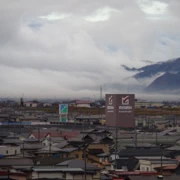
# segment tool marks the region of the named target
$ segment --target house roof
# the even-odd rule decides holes
[[[158,180],[157,175],[151,176],[153,175],[150,176],[146,175],[142,175],[140,176],[130,176],[130,179],[133,180],[145,180],[143,179],[150,180]],[[179,176],[177,175],[172,175],[170,176],[165,176],[164,175],[163,180],[179,180]]]
[[[162,159],[162,163],[163,165],[168,164],[177,165],[179,163],[178,160],[170,159]],[[161,160],[160,159],[158,160],[150,160],[152,164],[161,164]]]
[[[0,137],[7,137],[9,134],[9,132],[5,131],[0,131]]]
[[[7,138],[9,139],[4,139],[3,142],[5,144],[21,144],[24,143],[20,140],[15,138],[15,139],[10,138],[12,139]]]
[[[175,145],[170,147],[165,149],[168,149],[166,150],[175,151],[180,151],[180,146],[179,145]]]
[[[37,150],[42,148],[43,146],[43,145],[39,143],[35,143],[31,144],[29,143],[25,143],[20,145],[21,149],[28,150]]]
[[[55,156],[50,156],[46,157],[39,157],[36,162],[37,165],[40,166],[48,166],[55,165],[62,162],[73,159],[74,158],[64,158],[58,157],[58,158]]]
[[[116,163],[117,167],[117,169],[123,169],[123,167],[126,167],[128,171],[132,171],[135,170],[135,169],[137,166],[139,162],[139,160],[135,158],[129,158],[123,159],[125,158],[121,159],[116,159],[114,163]]]
[[[85,168],[85,164],[84,160],[74,159],[72,160],[65,161],[56,165],[59,166],[63,166],[61,167],[66,166],[69,168],[80,168],[84,169]],[[100,168],[94,165],[95,164],[86,163],[86,169],[89,170],[99,170]]]
[[[177,165],[169,165],[167,166],[163,166],[161,168],[161,166],[153,168],[156,169],[162,170],[160,169],[167,170],[174,170],[179,166]]]
[[[108,153],[100,153],[102,154],[97,154],[98,157],[109,157],[111,155]]]
[[[75,151],[79,149],[77,148],[65,148],[60,150],[62,151],[61,152],[69,153]]]
[[[54,143],[58,143],[64,141],[64,137],[51,137],[51,141]]]
[[[80,168],[68,168],[54,167],[51,166],[47,167],[35,167],[34,166],[33,171],[40,172],[84,172],[84,170]]]
[[[142,148],[152,147],[156,147],[156,145],[155,144],[147,143],[137,143],[137,145],[133,144],[129,144],[124,147],[129,148],[133,148],[137,147]]]
[[[88,100],[76,100],[76,102],[74,103],[79,104],[90,104],[92,102]]]
[[[27,138],[29,139],[25,139],[24,142],[38,142],[40,141],[36,138]]]
[[[92,149],[88,149],[88,152],[91,154],[95,155],[104,153],[103,149],[94,149],[90,148]]]
[[[33,160],[28,158],[4,158],[0,159],[0,166],[16,166],[21,165],[19,166],[24,165],[33,166]]]
[[[61,149],[62,149],[69,144],[66,140],[65,140],[61,142],[57,144],[56,143],[56,147],[60,148]]]
[[[78,131],[70,131],[66,130],[65,132],[65,130],[58,132],[60,131],[52,130],[47,130],[38,132],[37,130],[35,131],[33,131],[32,134],[34,137],[38,139],[40,135],[40,139],[44,139],[46,136],[50,135],[52,137],[63,137],[72,138],[77,136],[81,133]]]
[[[32,168],[32,166],[23,165],[19,166],[15,166],[17,165],[11,167],[17,170],[25,171],[29,170],[29,172]]]
[[[120,150],[119,155],[121,157],[125,157],[140,156],[161,156],[162,152],[163,151],[159,148],[150,148],[146,149],[142,148],[132,148],[128,149],[124,149]],[[165,150],[163,153],[163,155],[167,155],[168,154]]]
[[[54,153],[62,151],[61,150],[61,149],[54,146],[49,147],[51,146],[47,146],[45,147],[40,149],[35,153]]]
[[[72,141],[70,142],[75,141],[83,141],[83,138],[86,137],[82,134],[81,134],[77,135],[77,136],[70,139],[69,141]]]

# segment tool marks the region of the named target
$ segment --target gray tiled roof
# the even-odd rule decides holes
[[[39,143],[29,144],[30,143],[25,143],[20,145],[21,147],[21,149],[28,150],[37,150],[43,147],[43,145]]]
[[[168,148],[165,148],[168,150],[173,151],[171,150],[176,151],[180,151],[180,146],[179,145],[175,145],[173,146],[172,146]]]
[[[15,139],[11,138],[8,138],[3,140],[4,144],[21,144],[24,143],[20,140],[16,138]]]
[[[45,153],[49,152],[47,153],[52,152],[50,153],[60,152],[61,150],[61,149],[54,146],[49,147],[51,146],[47,146],[43,148],[42,148],[37,151],[37,153]]]
[[[23,166],[21,165],[33,166],[33,160],[28,158],[4,158],[0,159],[0,166]]]
[[[85,164],[84,160],[74,159],[72,160],[65,161],[56,165],[59,166],[64,167],[65,166],[69,168],[80,168],[84,169],[85,168]],[[99,166],[98,168],[96,165],[88,163],[86,163],[86,168],[89,170],[99,170]]]
[[[65,152],[69,153],[74,151],[78,149],[79,148],[65,148],[61,150],[61,152]]]
[[[157,176],[146,176],[148,175],[144,176],[143,175],[141,176],[130,176],[130,179],[133,180],[158,180]],[[170,175],[172,176],[164,176],[163,180],[179,180],[180,178],[180,176],[176,175],[178,176],[174,175]]]
[[[56,147],[60,148],[61,149],[68,145],[69,143],[68,142],[64,140],[64,141],[61,142],[56,145]]]
[[[63,172],[83,172],[85,171],[81,168],[67,168],[55,167],[49,166],[51,167],[34,167],[33,170],[39,172],[51,172],[53,171],[58,172],[56,171]]]

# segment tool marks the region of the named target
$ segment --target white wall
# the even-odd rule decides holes
[[[0,146],[0,154],[1,154],[5,156],[10,156],[14,155],[19,154],[21,153],[20,148],[20,146]]]
[[[139,161],[140,165],[140,171],[154,171],[152,168],[152,166],[151,161],[145,160],[141,160]]]
[[[23,104],[27,107],[37,107],[38,106],[37,103],[29,102],[27,102]]]
[[[54,178],[63,178],[63,173],[61,172],[33,172],[32,175],[32,179],[45,178],[51,178],[49,179]]]
[[[64,174],[64,178],[70,180],[83,180],[84,178],[84,174],[79,174],[73,175],[70,173],[65,173],[65,174],[62,172],[33,172],[32,175],[32,179],[45,178],[50,178],[48,179],[55,178],[63,178],[63,174]],[[87,173],[86,178],[88,180],[93,180],[93,178],[96,179],[98,178],[96,177],[100,178],[99,176],[95,176],[93,177],[92,175],[88,175]]]
[[[80,107],[85,107],[90,108],[90,104],[78,104],[75,106]]]

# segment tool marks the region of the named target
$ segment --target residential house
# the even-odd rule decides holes
[[[50,103],[43,103],[43,107],[52,107],[52,104]]]
[[[39,157],[46,157],[51,156],[60,157],[61,151],[62,150],[54,146],[49,145],[49,146],[44,147],[36,151],[37,152],[33,153]]]
[[[35,108],[39,106],[41,104],[37,101],[26,101],[28,102],[24,102],[24,106],[29,107]]]
[[[112,170],[117,169],[127,171],[134,171],[138,169],[139,167],[139,160],[136,158],[120,158],[115,160],[114,160],[111,167]]]
[[[5,145],[9,145],[7,144],[12,145],[14,144],[15,145],[19,145],[23,143],[24,142],[20,140],[18,136],[9,136],[3,139],[3,144]]]
[[[179,165],[179,162],[177,160],[163,157],[156,158],[152,157],[148,157],[150,158],[143,158],[139,159],[140,169],[140,171],[157,171],[157,169],[161,169],[162,166],[162,169],[167,169],[165,168],[171,167],[172,169],[172,167],[176,169]]]
[[[74,159],[72,160],[68,160],[61,163],[57,164],[58,167],[65,168],[70,168],[68,169],[75,168],[79,168],[83,169],[84,172],[85,170],[87,177],[87,179],[90,180],[100,179],[100,171],[101,169],[95,165],[88,163],[83,160]],[[82,179],[85,177],[83,176],[78,177]]]
[[[93,150],[89,150],[88,152],[87,150],[87,161],[90,163],[94,164],[103,169],[110,170],[111,170],[111,163],[109,161],[109,155],[108,153],[104,153],[102,150],[96,150],[98,151]]]
[[[37,150],[42,148],[43,146],[39,140],[35,138],[31,138],[27,139],[23,141],[23,144],[21,144],[21,149],[24,155],[24,153],[29,153],[33,155]]]
[[[44,167],[38,166],[39,167],[34,167],[33,170],[32,175],[32,179],[49,179],[47,180],[54,179],[65,179],[72,180],[79,179],[83,179],[84,175],[84,170],[80,168],[72,168],[66,167],[68,168],[54,167],[53,166],[47,167],[49,166]],[[91,177],[93,176],[91,175],[87,175],[91,178],[88,177],[88,180],[94,180]]]
[[[90,108],[91,106],[91,101],[87,100],[77,100],[75,103],[77,108],[78,107],[83,107]]]
[[[15,158],[1,158],[0,161],[0,166],[1,168],[6,167],[4,168],[9,167],[11,167],[21,169],[22,166],[22,169],[28,167],[32,167],[34,164],[32,159],[28,158],[17,158],[13,157]]]
[[[3,180],[27,180],[27,174],[22,172],[13,172],[12,170],[12,173],[10,169],[10,171],[6,169],[7,170],[0,170],[0,179]]]
[[[55,146],[61,149],[62,149],[66,148],[71,147],[69,143],[65,140],[59,143],[55,143]]]
[[[45,157],[37,157],[35,161],[35,165],[40,166],[54,166],[59,163],[64,162],[64,161],[73,159],[75,158],[64,158],[60,156],[56,157],[58,156],[47,156]]]
[[[164,156],[169,156],[169,153],[168,152],[164,150],[163,152],[162,149],[157,147],[150,147],[148,148],[133,148],[123,149],[119,151],[119,157],[138,157],[136,156],[142,157],[142,156],[144,157],[155,156],[153,157],[157,156],[158,156],[158,157],[162,155],[162,152]]]
[[[93,149],[98,150],[99,150],[99,149],[103,151],[103,153],[109,153],[110,152],[110,148],[108,144],[98,143],[90,143],[87,148],[89,152],[90,149],[92,152]]]
[[[42,140],[43,140],[47,137],[51,137],[52,141],[54,137],[59,138],[61,138],[59,137],[66,139],[70,139],[75,137],[79,135],[80,133],[79,131],[75,130],[65,130],[57,131],[57,129],[42,129],[38,130],[33,130],[29,136],[29,138],[36,138]]]
[[[61,157],[66,158],[72,158],[83,159],[83,149],[77,148],[65,148],[61,150]]]
[[[9,175],[12,179],[16,179],[20,180],[23,179],[21,180],[31,179],[31,168],[32,168],[34,164],[32,159],[28,158],[19,158],[13,157],[15,158],[1,158],[0,161],[0,168],[7,173],[8,170],[8,174],[5,175]]]
[[[0,155],[5,156],[14,156],[20,154],[21,154],[20,146],[16,145],[0,145]]]

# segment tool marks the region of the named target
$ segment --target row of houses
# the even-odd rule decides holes
[[[28,102],[24,102],[24,106],[29,107],[34,107],[32,108],[41,107],[39,106],[44,107],[51,107],[55,106],[55,107],[59,105],[60,104],[62,103],[56,102],[54,103],[43,103],[36,101],[26,101]],[[63,103],[67,104],[72,107],[83,107],[90,108],[92,103],[92,101],[86,100],[75,100],[77,101],[63,102],[62,102],[63,105]]]
[[[31,133],[27,133],[15,134],[7,135],[7,133],[1,133],[0,158],[0,177],[1,175],[1,170],[6,176],[9,172],[9,177],[17,179],[32,179],[51,178],[68,179],[73,180],[78,178],[83,179],[86,172],[87,179],[99,179],[101,169],[106,167],[110,169],[110,164],[108,160],[111,145],[113,144],[113,140],[110,133],[105,131],[95,131],[95,133],[87,134],[85,132],[61,130],[62,131],[57,131],[57,129],[41,129],[41,131],[37,130],[32,130]]]
[[[1,129],[0,138],[0,175],[8,176],[14,179],[40,179],[45,178],[52,179],[57,178],[59,179],[80,180],[85,178],[89,180],[102,179],[125,179],[127,176],[132,179],[139,177],[140,179],[144,175],[154,176],[162,173],[170,177],[179,176],[179,170],[180,166],[179,162],[180,152],[180,143],[177,141],[171,145],[164,144],[163,146],[158,146],[154,144],[142,143],[132,144],[128,143],[122,147],[123,139],[131,138],[131,132],[125,131],[121,131],[118,137],[118,144],[113,132],[103,129],[85,129],[80,131],[74,130],[69,130],[53,128],[43,128],[41,129],[33,129],[29,132],[17,133],[10,133]],[[166,138],[166,134],[165,132],[160,135]],[[172,131],[168,131],[170,134]]]

